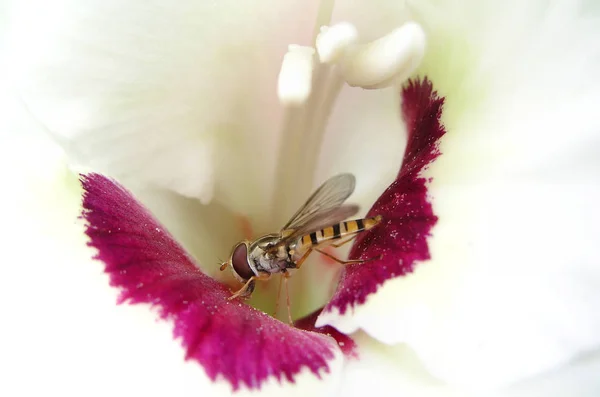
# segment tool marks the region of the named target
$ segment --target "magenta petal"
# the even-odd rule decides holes
[[[444,99],[437,96],[429,80],[423,80],[409,81],[402,91],[402,112],[408,131],[408,141],[402,165],[397,178],[380,197],[369,211],[368,216],[381,215],[385,218],[379,226],[359,236],[349,255],[351,259],[382,257],[378,260],[345,267],[335,294],[323,311],[327,312],[336,307],[342,315],[349,307],[364,303],[368,295],[374,293],[384,281],[407,274],[412,271],[416,261],[422,261],[430,258],[427,240],[431,229],[437,221],[427,195],[427,181],[420,175],[421,171],[439,155],[438,144],[440,138],[446,133],[440,121]]]
[[[329,372],[328,361],[333,359],[337,348],[330,337],[292,328],[237,300],[227,301],[230,293],[226,287],[202,273],[183,249],[146,209],[124,188],[110,179],[95,173],[81,177],[84,189],[83,214],[88,223],[86,234],[92,239],[89,244],[99,250],[96,258],[105,263],[105,270],[110,276],[110,284],[121,289],[120,302],[148,303],[159,308],[161,317],[175,321],[174,335],[181,338],[187,358],[199,362],[212,380],[221,375],[236,389],[245,384],[250,388],[258,388],[270,376],[291,381],[304,366],[320,378],[321,370]]]
[[[319,309],[314,312],[294,322],[294,326],[301,329],[320,333],[332,337],[336,342],[344,354],[348,357],[357,357],[356,344],[350,336],[342,333],[333,327],[328,325],[321,327],[316,327],[315,323],[322,309]]]

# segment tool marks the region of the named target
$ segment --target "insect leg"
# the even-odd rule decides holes
[[[291,309],[289,293],[288,286],[288,282],[289,274],[285,272],[282,276],[284,280],[286,293],[287,311],[288,317],[288,321],[290,325],[293,325],[293,323],[291,315]]]
[[[277,318],[278,311],[281,292],[283,275],[282,275],[279,280],[279,283],[277,296],[276,301],[275,308],[274,312],[273,317]]]
[[[268,274],[264,274],[266,275],[261,274],[260,276],[252,276],[242,287],[231,296],[227,300],[232,300],[238,297],[247,297],[252,293],[254,286],[254,281],[257,280],[266,280],[271,276]]]
[[[357,234],[354,235],[349,238],[340,242],[340,243],[335,244],[331,244],[332,247],[337,248],[338,248],[353,240],[357,237]]]
[[[305,261],[310,254],[312,252],[313,248],[309,248],[302,256],[299,260],[295,262],[296,268],[297,269],[299,269],[304,261]]]
[[[355,263],[363,263],[382,258],[380,257],[382,256],[370,258],[363,260],[347,260],[345,261],[338,258],[330,254],[319,249],[314,248],[316,249],[315,250],[323,255],[328,257],[333,260],[343,265]]]

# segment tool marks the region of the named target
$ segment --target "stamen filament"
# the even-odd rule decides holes
[[[332,17],[333,11],[335,4],[335,0],[321,0],[319,6],[313,32],[313,42],[315,41],[320,31],[322,26],[326,26],[329,25]]]
[[[343,86],[344,81],[338,70],[336,65],[332,66],[322,65],[319,71],[319,75],[321,79],[318,90],[319,94],[311,104],[310,114],[313,116],[308,119],[308,133],[309,131],[307,146],[314,149],[310,153],[306,153],[305,161],[312,165],[311,173],[306,173],[306,176],[310,178],[309,185],[314,180],[322,143],[329,118],[330,117],[335,103]]]
[[[305,197],[299,197],[296,192],[311,192],[314,179],[322,142],[327,124],[331,111],[344,82],[335,65],[317,64],[313,76],[313,88],[309,97],[301,108],[288,103],[285,109],[285,117],[282,136],[279,165],[277,170],[276,183],[277,188],[273,202],[274,215],[278,221],[285,222],[287,217],[291,216]]]

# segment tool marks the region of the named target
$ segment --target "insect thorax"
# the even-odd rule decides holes
[[[250,247],[249,256],[251,262],[251,266],[254,266],[257,272],[276,273],[283,272],[293,264],[289,260],[288,251],[289,247],[282,245],[277,246],[277,244],[282,238],[277,234],[270,234],[261,237],[254,242]]]

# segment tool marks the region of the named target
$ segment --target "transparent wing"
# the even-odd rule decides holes
[[[319,213],[319,216],[314,218],[304,225],[300,225],[297,229],[293,229],[285,230],[285,234],[289,234],[284,237],[284,242],[292,240],[300,236],[302,236],[324,228],[330,226],[334,225],[356,214],[359,210],[359,206],[355,205],[343,205],[328,212]]]
[[[310,197],[305,203],[282,229],[282,231],[293,231],[292,234],[297,235],[309,231],[317,230],[322,226],[328,226],[355,214],[358,210],[358,206],[342,206],[346,199],[353,193],[355,186],[355,178],[351,173],[337,175],[331,178],[322,184]]]

